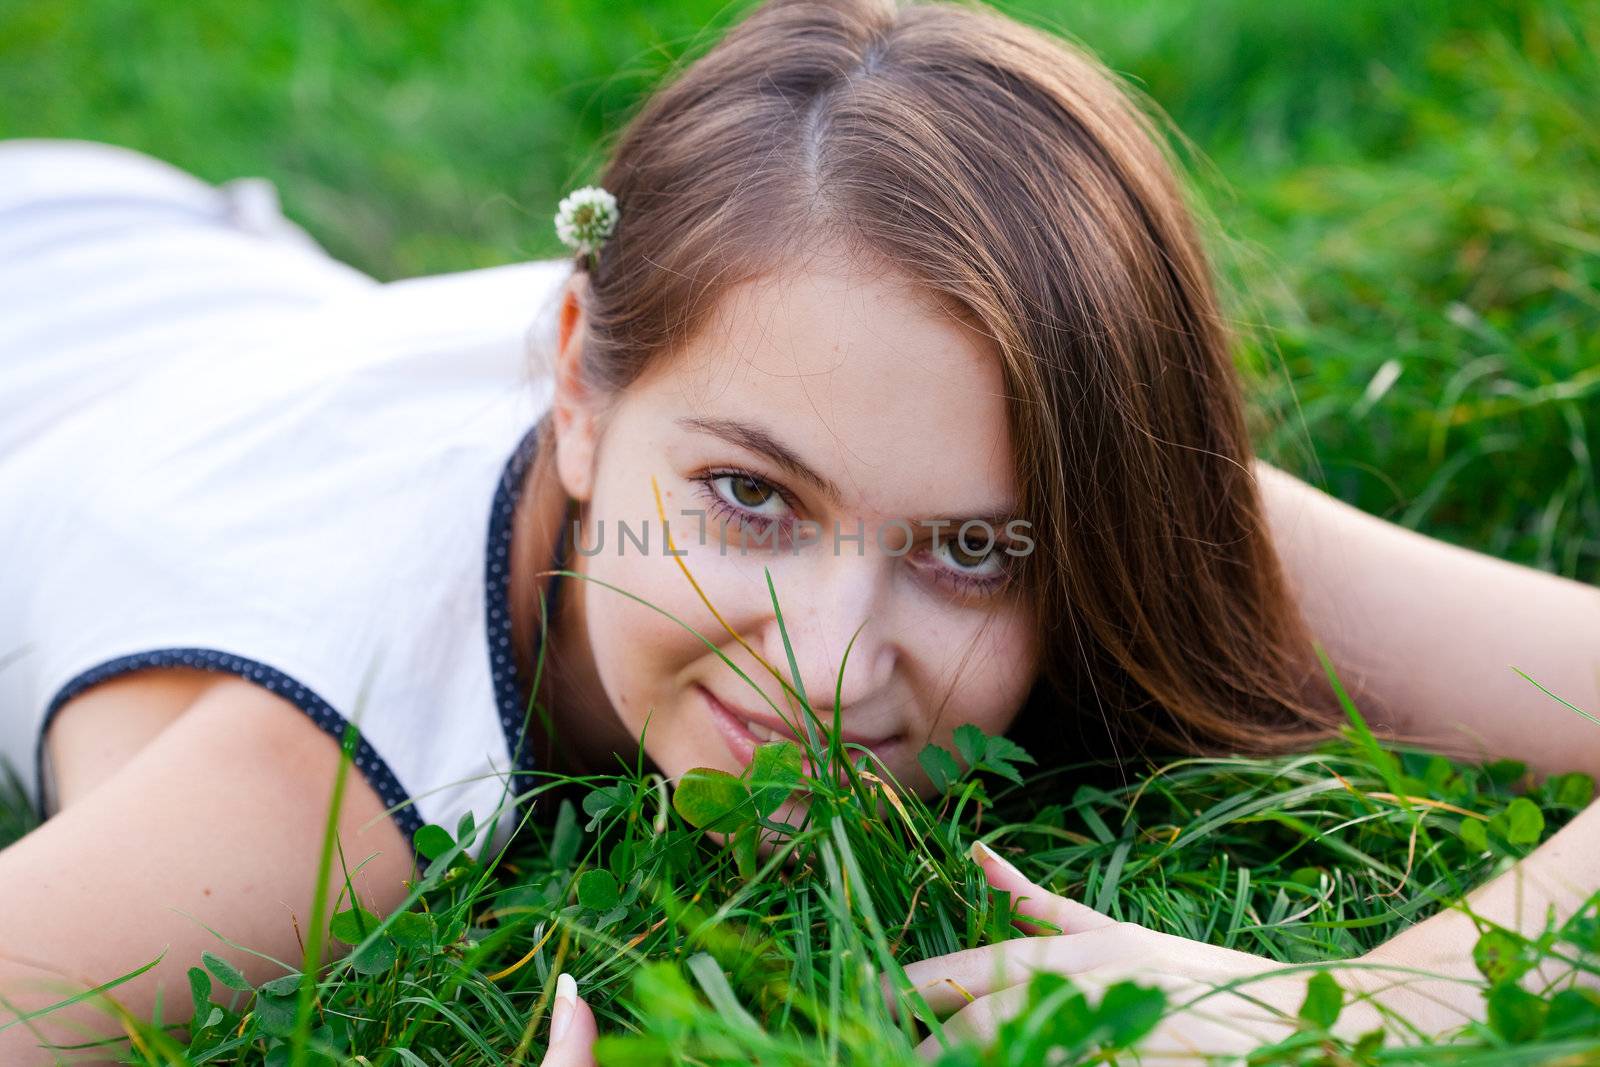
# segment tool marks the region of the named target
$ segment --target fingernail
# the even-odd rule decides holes
[[[576,1007],[577,990],[575,981],[570,974],[563,972],[558,977],[556,986],[555,1005],[552,1021],[550,1043],[554,1044],[560,1041],[569,1027]]]
[[[1028,881],[1015,866],[1007,861],[981,840],[974,840],[969,855],[977,862],[981,855],[987,857],[1003,868],[1024,881]]]

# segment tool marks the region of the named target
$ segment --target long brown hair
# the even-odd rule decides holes
[[[592,387],[614,395],[689,339],[726,290],[831,239],[916,282],[939,304],[990,339],[1003,363],[1018,484],[1035,546],[1018,573],[1040,620],[1041,673],[1016,728],[1041,760],[1123,747],[1261,753],[1287,750],[1327,736],[1341,719],[1267,533],[1225,318],[1171,151],[1141,100],[1081,47],[972,3],[877,0],[770,0],[654,92],[616,138],[599,182],[619,199],[621,219],[589,277],[583,371]]]

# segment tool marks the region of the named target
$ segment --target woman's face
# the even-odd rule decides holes
[[[593,671],[620,722],[671,779],[696,766],[742,772],[759,740],[791,735],[772,705],[794,722],[799,708],[757,656],[789,676],[789,661],[764,572],[770,573],[804,691],[825,723],[838,703],[844,740],[868,745],[904,786],[929,787],[916,755],[929,741],[953,750],[952,731],[965,722],[997,735],[1013,722],[1036,674],[1036,629],[1027,600],[1004,581],[1009,562],[1031,545],[1024,525],[1005,526],[1018,501],[998,356],[983,338],[933,307],[907,283],[830,260],[740,286],[730,294],[689,348],[659,363],[612,401],[584,393],[576,375],[583,333],[573,280],[562,320],[555,403],[559,476],[568,495],[585,503],[579,551],[569,555],[570,568],[640,597],[692,627],[760,687],[753,689],[692,633],[654,609],[592,582],[568,579],[561,596],[578,596]],[[666,553],[651,478],[659,489],[677,558]],[[970,526],[965,544],[955,537],[963,520],[982,517],[997,537],[988,550],[986,527]],[[727,625],[718,621],[685,576],[680,559]]]

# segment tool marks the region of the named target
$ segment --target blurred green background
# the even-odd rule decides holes
[[[1371,512],[1458,543],[1592,582],[1600,579],[1600,495],[1595,472],[1600,399],[1600,3],[1215,0],[1205,3],[1038,0],[993,6],[1081,40],[1148,93],[1192,142],[1191,176],[1221,225],[1213,250],[1237,294],[1233,314],[1258,328],[1240,345],[1264,456]],[[285,209],[337,256],[385,280],[561,254],[549,220],[560,195],[596,174],[604,131],[613,130],[672,63],[705,50],[751,3],[468,0],[219,2],[9,0],[0,6],[0,135],[105,139],[157,155],[212,181],[257,174],[277,182]]]

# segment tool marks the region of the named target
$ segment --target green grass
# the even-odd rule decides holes
[[[1295,965],[1346,959],[1378,944],[1530,851],[1593,798],[1594,781],[1578,774],[1551,777],[1531,789],[1517,764],[1462,767],[1418,751],[1376,759],[1354,740],[1275,759],[1187,759],[1146,767],[1127,784],[1111,784],[1103,766],[1058,767],[1023,779],[1014,750],[975,731],[958,737],[961,761],[932,805],[910,796],[888,803],[882,784],[858,772],[839,785],[810,780],[810,817],[798,828],[771,821],[772,808],[800,779],[795,746],[769,744],[745,780],[703,773],[671,793],[659,776],[623,773],[581,782],[578,803],[556,791],[579,783],[542,776],[531,787],[555,813],[527,826],[497,865],[476,861],[476,828],[430,828],[421,844],[430,861],[407,906],[384,918],[351,908],[332,916],[331,933],[352,951],[313,977],[294,971],[254,988],[214,956],[190,971],[199,1026],[184,1045],[156,1026],[141,1030],[139,1063],[335,1063],[358,1051],[371,1063],[469,1065],[538,1062],[557,972],[572,972],[603,1022],[603,1062],[617,1064],[859,1063],[913,1067],[915,1042],[936,1024],[906,992],[897,1018],[879,994],[878,977],[908,962],[1013,936],[1006,898],[990,894],[966,853],[979,836],[1031,874],[1120,919]],[[1314,1021],[1257,1057],[1260,1064],[1552,1062],[1560,1054],[1600,1055],[1600,996],[1562,992],[1559,1013],[1515,985],[1516,969],[1481,992],[1508,1007],[1489,1025],[1469,1025],[1449,1045],[1351,1044]],[[1159,1016],[1163,998],[1131,984],[1094,1005],[1061,1010],[1064,991],[1038,978],[1039,1003],[990,1049],[954,1043],[942,1065],[1038,1063],[1044,1046],[1086,1054],[1134,1039]],[[1600,971],[1600,896],[1584,913],[1537,945],[1493,933],[1485,940],[1529,961],[1554,950]],[[771,857],[738,847],[759,826],[785,833]],[[733,834],[734,848],[712,845],[703,828]],[[818,762],[845,756],[835,744]]]
[[[910,1064],[914,1032],[892,1020],[875,998],[877,970],[1006,935],[1006,919],[964,854],[977,835],[1006,850],[1030,873],[1119,918],[1294,964],[1344,958],[1372,946],[1533,848],[1588,800],[1587,781],[1564,777],[1525,791],[1513,767],[1468,768],[1412,752],[1401,759],[1410,809],[1386,800],[1386,769],[1357,743],[1271,760],[1191,760],[1131,769],[1129,785],[1103,767],[1039,768],[1023,790],[1000,776],[965,776],[931,807],[887,808],[870,785],[814,798],[815,822],[791,840],[793,863],[741,873],[738,852],[708,845],[656,782],[629,775],[575,785],[539,780],[551,800],[496,870],[446,848],[417,889],[427,913],[399,912],[383,935],[364,938],[347,912],[332,927],[366,945],[318,979],[316,1010],[296,1018],[300,978],[254,992],[210,983],[217,1017],[168,1061],[152,1029],[144,1062],[286,1063],[296,1043],[362,1051],[374,1065],[538,1063],[556,972],[571,969],[601,1016],[615,1062],[703,1062]],[[1538,2],[1369,5],[1248,0],[1110,5],[1073,0],[999,6],[1077,36],[1143,87],[1193,142],[1193,176],[1221,226],[1214,248],[1232,290],[1262,455],[1364,509],[1447,540],[1589,582],[1600,580],[1600,235],[1600,4]],[[559,254],[549,219],[559,195],[593,176],[598,143],[676,57],[702,49],[745,8],[690,0],[615,8],[578,2],[173,4],[104,0],[89,6],[23,0],[0,6],[0,135],[107,139],[158,155],[215,182],[251,173],[277,181],[286,210],[337,255],[385,280]],[[1325,1052],[1313,1027],[1305,1047],[1264,1054],[1261,1062],[1521,1063],[1600,1056],[1600,1013],[1568,1000],[1570,1033],[1485,978],[1498,1020],[1433,1049]],[[1083,1051],[1107,1034],[1137,1028],[1137,1000],[1098,1030],[1040,989],[1049,1001],[997,1047],[951,1063],[1024,1063],[1034,1040]],[[21,797],[0,802],[0,843],[29,827]],[[1593,967],[1594,922],[1566,931]]]

